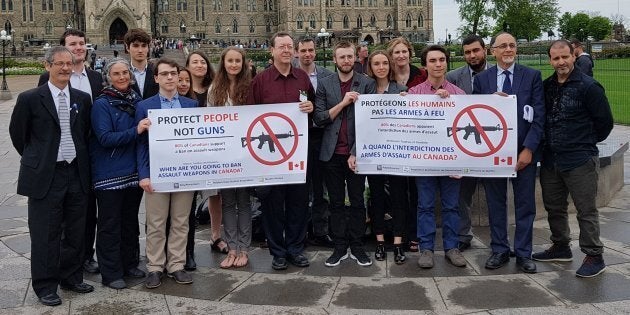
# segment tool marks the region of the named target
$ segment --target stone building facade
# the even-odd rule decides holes
[[[126,31],[132,28],[144,28],[157,38],[181,40],[195,40],[218,43],[263,43],[276,31],[286,31],[298,37],[305,36],[316,37],[322,27],[335,39],[347,39],[357,42],[380,43],[396,36],[403,35],[414,42],[433,41],[433,0],[132,0],[0,0],[0,19],[6,29],[14,35],[16,42],[39,44],[46,42],[55,43],[66,27],[78,28],[86,32],[89,42],[96,44],[119,42]]]

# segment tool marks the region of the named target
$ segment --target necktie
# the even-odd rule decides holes
[[[76,153],[74,143],[72,137],[70,126],[70,114],[68,106],[67,99],[65,94],[62,90],[58,96],[59,106],[58,113],[59,121],[61,129],[60,148],[61,153],[64,159],[70,164],[75,157]]]
[[[509,95],[513,94],[512,91],[512,84],[510,78],[510,74],[512,73],[508,70],[504,70],[503,73],[505,75],[505,79],[503,84],[502,91],[503,92]]]

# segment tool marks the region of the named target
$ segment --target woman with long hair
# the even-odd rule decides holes
[[[197,50],[190,53],[186,60],[186,68],[190,72],[191,78],[192,88],[197,100],[200,100],[200,106],[206,106],[204,102],[207,98],[208,89],[213,81],[215,74],[207,56],[203,51]],[[229,250],[228,244],[221,238],[221,226],[222,218],[221,201],[217,190],[205,190],[200,192],[202,196],[202,200],[208,199],[208,209],[210,214],[211,232],[211,249],[217,252],[226,254]]]
[[[411,62],[413,55],[413,48],[409,41],[403,37],[398,37],[389,42],[387,52],[392,61],[392,68],[394,75],[394,79],[398,84],[406,86],[409,89],[425,81],[429,75],[426,70],[414,66]],[[402,191],[406,192],[408,197],[404,198],[406,213],[406,234],[408,245],[409,252],[418,252],[417,223],[417,194],[414,177],[400,177],[389,183],[392,184]]]
[[[406,190],[400,188],[398,183],[404,181],[405,177],[385,175],[367,175],[370,191],[370,214],[373,230],[377,241],[377,245],[375,251],[375,259],[381,261],[386,259],[385,241],[384,236],[385,232],[386,194],[386,183],[389,182],[390,212],[393,221],[394,249],[394,260],[396,264],[403,264],[406,258],[402,244],[402,238],[404,230],[405,206],[403,200],[407,198]],[[386,51],[378,50],[373,52],[368,56],[367,63],[367,74],[375,80],[377,84],[377,93],[382,94],[399,94],[407,91],[407,87],[394,81],[394,77],[392,61]]]
[[[242,267],[248,265],[248,252],[251,241],[251,211],[250,196],[246,188],[230,188],[220,190],[222,203],[224,232],[229,248],[228,256],[220,263],[221,268]],[[228,47],[221,54],[218,73],[213,82],[208,92],[208,106],[236,106],[246,104],[251,81],[251,72],[247,64],[244,50],[236,47]]]
[[[137,248],[139,248],[139,230],[138,213],[143,191],[138,185],[139,180],[136,165],[136,138],[147,129],[145,125],[138,126],[134,124],[136,104],[143,99],[131,87],[135,80],[130,63],[124,58],[114,58],[107,63],[103,69],[105,86],[101,94],[95,101],[91,111],[91,118],[93,134],[90,141],[90,148],[92,179],[97,200],[99,212],[97,222],[96,252],[99,264],[103,284],[114,289],[122,289],[127,286],[122,277],[144,278],[145,273],[137,268]]]

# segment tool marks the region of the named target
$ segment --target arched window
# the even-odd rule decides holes
[[[239,0],[230,0],[230,11],[239,11]]]
[[[333,19],[331,15],[328,15],[326,21],[326,28],[329,29],[329,30],[333,28]]]
[[[424,27],[423,18],[423,17],[421,13],[418,17],[418,26],[419,28]]]
[[[304,25],[303,26],[304,19],[302,15],[303,14],[298,14],[297,18],[296,19],[296,28],[299,29],[303,29]]]
[[[315,29],[316,27],[316,20],[314,15],[312,13],[309,17],[309,28],[311,29]]]
[[[215,33],[221,33],[221,23],[219,19],[218,18],[215,22]]]
[[[410,28],[412,25],[411,13],[410,15],[409,12],[406,16],[405,23],[405,27]]]
[[[256,0],[247,0],[247,7],[248,11],[252,11],[250,12],[256,11]]]
[[[356,27],[358,28],[362,28],[363,26],[363,20],[361,15],[358,15],[358,16],[356,20]]]
[[[4,30],[6,30],[8,34],[11,34],[12,30],[12,25],[10,21],[6,21],[4,25]]]
[[[51,35],[53,32],[53,23],[49,20],[47,20],[45,26],[45,32],[47,35]]]
[[[176,7],[177,11],[187,11],[187,0],[177,0],[177,5]]]
[[[376,23],[377,23],[375,15],[373,14],[370,18],[370,26],[372,27],[376,27]]]
[[[250,18],[249,25],[249,32],[251,33],[255,33],[255,22],[253,18],[251,20]]]
[[[265,29],[267,33],[270,33],[272,30],[272,22],[271,18],[268,18],[266,21],[265,25]]]
[[[239,29],[238,22],[235,17],[232,22],[232,33],[236,33],[240,32],[237,30]]]
[[[391,15],[389,13],[387,17],[386,27],[391,28],[393,28],[393,19]]]
[[[213,7],[215,11],[221,11],[222,9],[222,0],[213,0]],[[163,0],[165,1],[167,0]]]
[[[348,29],[349,27],[349,19],[347,15],[344,15],[343,20],[343,27],[344,29]]]
[[[167,34],[168,32],[168,23],[166,19],[163,19],[161,22],[161,33],[163,34]]]
[[[273,11],[274,9],[274,7],[273,0],[264,0],[264,10],[267,11]]]

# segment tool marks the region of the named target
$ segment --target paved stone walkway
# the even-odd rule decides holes
[[[194,284],[184,286],[166,278],[162,286],[153,290],[145,289],[141,281],[129,279],[130,289],[117,291],[102,286],[98,275],[85,275],[85,280],[95,286],[95,292],[83,295],[59,291],[64,304],[53,308],[40,305],[30,286],[30,243],[27,225],[26,198],[15,194],[19,158],[11,145],[7,129],[17,93],[35,85],[37,76],[9,77],[8,83],[14,94],[14,100],[0,101],[0,125],[6,129],[0,136],[0,291],[0,314],[286,314],[432,314],[436,313],[533,314],[626,314],[630,312],[630,155],[625,162],[625,186],[608,206],[600,209],[602,238],[606,247],[604,256],[609,268],[601,276],[591,279],[578,279],[574,274],[583,257],[575,240],[572,245],[575,261],[568,263],[538,263],[538,273],[529,275],[519,272],[513,259],[507,266],[495,271],[485,270],[483,265],[489,253],[489,233],[487,227],[474,228],[473,248],[463,253],[468,263],[467,268],[456,268],[446,262],[439,248],[436,252],[436,266],[430,270],[421,270],[416,266],[417,254],[409,253],[407,263],[401,266],[394,265],[391,251],[387,260],[362,268],[349,259],[336,268],[326,268],[323,263],[330,253],[327,249],[310,247],[307,252],[311,262],[311,267],[301,269],[291,266],[286,271],[276,272],[270,269],[271,258],[266,250],[255,248],[250,253],[250,265],[238,270],[223,270],[217,267],[224,256],[210,252],[209,226],[202,226],[198,229],[196,250],[199,269],[193,273]],[[546,220],[535,221],[534,239],[535,251],[548,247],[550,233]],[[616,126],[611,139],[629,141],[630,127]],[[571,220],[572,238],[577,240],[577,223],[573,215]],[[144,209],[141,208],[140,221],[144,224]]]

